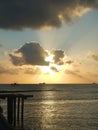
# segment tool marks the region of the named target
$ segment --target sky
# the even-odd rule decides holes
[[[98,83],[98,23],[98,0],[9,0],[11,1],[5,0],[0,0],[0,83],[31,83],[29,84],[38,83],[44,83],[42,82],[49,83]]]

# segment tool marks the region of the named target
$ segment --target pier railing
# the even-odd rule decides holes
[[[28,98],[33,97],[33,95],[29,95],[19,94],[0,94],[0,99],[6,99],[7,103],[7,107],[6,105],[7,109],[7,120],[10,125],[15,126],[13,127],[20,126],[22,129],[24,125],[24,100]]]

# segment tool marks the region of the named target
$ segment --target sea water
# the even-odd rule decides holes
[[[25,130],[98,130],[98,85],[96,84],[41,84],[37,85],[0,85],[0,90],[13,91],[26,91],[21,93],[33,95],[33,98],[32,98],[25,100],[24,119],[24,126]],[[5,104],[1,102],[1,105],[5,106]]]

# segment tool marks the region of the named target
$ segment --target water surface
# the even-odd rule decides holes
[[[14,91],[18,90],[19,91],[25,90],[24,94],[30,94],[34,96],[34,97],[29,99],[25,101],[24,120],[24,126],[26,130],[98,130],[98,85],[96,84],[90,84],[84,85],[74,84],[69,85],[61,84],[53,84],[49,85],[43,85],[45,86],[39,85],[20,85],[16,86],[6,85],[0,85],[0,90]],[[5,105],[6,104],[2,102],[4,108]],[[5,116],[6,114],[6,109],[5,111]],[[31,90],[28,92],[26,91]]]

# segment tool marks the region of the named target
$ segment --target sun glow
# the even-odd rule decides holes
[[[64,80],[63,79],[62,77],[64,77],[62,74],[62,72],[58,72],[58,73],[53,71],[52,69],[51,71],[48,72],[50,73],[42,73],[40,76],[40,81],[42,81],[48,83],[59,83]]]
[[[46,57],[45,60],[46,61],[52,63],[54,62],[53,57],[53,55],[50,55]]]
[[[63,80],[62,76],[65,69],[65,65],[64,64],[60,65],[55,62],[54,59],[54,55],[48,52],[48,55],[45,59],[45,61],[49,62],[49,65],[47,66],[42,66],[40,67],[41,71],[42,72],[40,76],[40,80],[44,81],[48,83],[48,82],[55,83],[59,82]]]
[[[41,67],[42,72],[45,73],[50,74],[51,72],[51,70],[49,66],[45,66]]]
[[[43,66],[41,70],[42,70],[42,72],[50,74],[54,75],[52,74],[55,73],[56,73],[62,70],[63,66],[61,65],[55,64],[54,59],[53,60],[54,55],[51,54],[45,58],[45,61],[49,62],[49,66]]]

